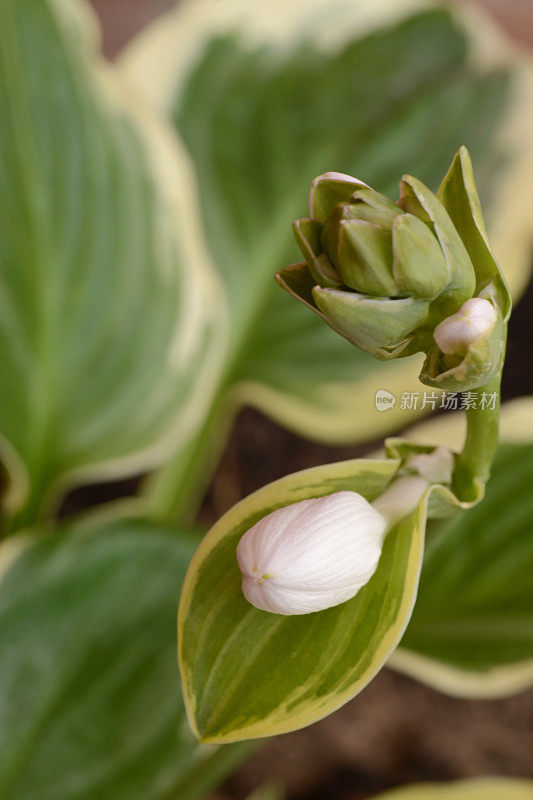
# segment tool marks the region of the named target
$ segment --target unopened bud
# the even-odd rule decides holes
[[[309,197],[309,208],[311,218],[324,222],[331,209],[336,203],[348,200],[353,192],[362,187],[367,187],[367,184],[360,180],[344,173],[334,172],[328,172],[319,176],[312,181]]]
[[[444,319],[434,330],[434,338],[442,353],[449,355],[465,355],[469,347],[492,331],[497,321],[497,313],[492,303],[485,299],[479,298],[473,298],[466,301],[461,307],[458,312]]]
[[[439,446],[431,453],[421,453],[414,455],[408,460],[407,465],[409,469],[415,472],[433,484],[450,484],[452,480],[452,476],[454,465],[454,457],[451,451],[447,447]]]
[[[237,548],[237,559],[243,576],[242,589],[247,600],[257,608],[273,613],[288,615],[306,614],[335,606],[350,599],[370,580],[378,565],[387,521],[360,494],[350,491],[342,491],[324,497],[304,500],[277,510],[264,517],[243,535]]]

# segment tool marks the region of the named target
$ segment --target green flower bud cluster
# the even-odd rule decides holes
[[[293,222],[294,235],[305,261],[282,270],[276,278],[280,284],[319,315],[336,331],[358,347],[384,361],[424,351],[428,356],[420,379],[426,383],[444,388],[463,389],[481,385],[500,366],[503,358],[504,320],[511,309],[507,289],[488,247],[468,152],[462,147],[436,196],[417,178],[406,176],[401,179],[399,200],[394,202],[357,179],[341,173],[326,173],[313,180],[309,198],[310,216]],[[481,334],[482,341],[468,341],[460,357],[443,358],[434,337],[437,326],[460,310],[465,302],[476,296],[482,296],[494,304],[497,320],[491,331]],[[464,360],[471,362],[468,368],[459,368]],[[476,349],[475,359],[470,358],[470,349]]]

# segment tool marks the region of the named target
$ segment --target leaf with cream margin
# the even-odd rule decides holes
[[[236,547],[242,535],[271,511],[305,499],[319,497],[343,490],[357,491],[371,501],[382,492],[399,469],[400,458],[352,460],[305,470],[278,480],[241,501],[222,517],[202,541],[189,567],[182,592],[178,618],[178,646],[184,696],[191,726],[203,742],[229,742],[278,734],[305,726],[327,715],[357,694],[376,674],[396,647],[410,616],[415,599],[422,556],[428,491],[413,511],[388,532],[376,572],[352,600],[327,610],[299,616],[282,616],[258,610],[245,600],[241,587],[242,576],[236,558]]]
[[[235,324],[220,393],[231,396],[223,410],[226,415],[247,402],[303,435],[328,442],[368,439],[393,429],[421,412],[400,410],[399,403],[385,414],[375,408],[375,390],[385,388],[396,395],[421,388],[417,380],[421,358],[382,365],[349,345],[275,286],[272,275],[281,267],[299,258],[289,225],[303,214],[310,181],[319,173],[334,169],[355,175],[394,197],[402,173],[410,172],[437,189],[458,146],[466,143],[473,157],[492,243],[515,291],[524,285],[529,264],[532,224],[526,197],[533,172],[532,115],[532,74],[530,64],[518,59],[481,14],[420,2],[312,0],[306,3],[280,4],[275,0],[252,3],[247,0],[184,2],[140,35],[123,54],[122,67],[155,108],[173,119],[190,152],[198,173],[208,249],[226,284],[227,301]],[[188,471],[175,465],[172,481]]]
[[[495,777],[470,779],[447,783],[432,783],[414,784],[391,790],[376,796],[374,800],[530,800],[533,796],[533,781],[493,776]]]
[[[189,729],[183,705],[176,659],[175,617],[181,584],[197,539],[188,533],[127,518],[93,516],[84,521],[62,526],[54,536],[39,528],[30,535],[15,535],[0,545],[0,715],[3,721],[0,730],[0,797],[12,800],[157,800],[201,798],[237,764],[249,750],[249,744],[217,748],[199,746]]]
[[[501,440],[484,499],[468,513],[444,522],[432,520],[428,524],[426,548],[417,602],[404,638],[388,664],[439,690],[456,696],[486,698],[511,695],[533,685],[533,593],[530,588],[533,569],[533,541],[530,533],[533,516],[533,398],[521,398],[502,406],[500,433]],[[444,443],[459,451],[465,429],[464,414],[451,414],[419,426],[406,434],[408,440],[426,444]]]
[[[76,0],[4,0],[0,7],[0,116],[2,123],[0,154],[0,372],[3,378],[0,411],[1,452],[13,479],[6,501],[11,513],[30,505],[17,524],[37,518],[50,501],[50,487],[88,479],[119,476],[159,464],[168,452],[189,436],[208,402],[218,341],[224,341],[225,326],[215,318],[217,281],[207,269],[195,211],[194,177],[187,157],[169,133],[129,99],[112,69],[98,56],[95,23],[87,7]]]

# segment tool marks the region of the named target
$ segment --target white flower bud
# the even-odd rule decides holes
[[[492,330],[497,320],[497,314],[495,308],[488,300],[480,298],[472,298],[464,303],[458,312],[443,320],[434,330],[434,339],[442,352],[449,355],[464,355],[469,347]]]
[[[386,524],[381,515],[360,495],[351,491],[341,491],[325,497],[304,500],[272,512],[257,523],[243,535],[237,548],[237,559],[243,576],[242,589],[247,600],[257,608],[274,613],[288,615],[307,614],[340,604],[351,598],[370,580],[378,565]]]
[[[451,451],[447,448],[443,446],[438,446],[432,453],[426,454],[421,453],[410,457],[407,463],[408,468],[413,470],[432,484],[450,484],[452,481],[452,476],[454,465],[454,457]]]

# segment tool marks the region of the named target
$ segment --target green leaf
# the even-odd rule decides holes
[[[94,24],[83,4],[61,0],[4,0],[0,7],[0,116],[2,131],[0,154],[0,370],[2,377],[0,428],[3,455],[15,479],[8,501],[13,512],[29,501],[38,515],[52,485],[102,475],[111,477],[157,464],[182,441],[205,411],[204,396],[212,370],[206,355],[213,359],[214,285],[193,231],[195,224],[190,172],[183,153],[146,113],[132,107],[111,69],[97,57]],[[225,331],[217,330],[217,340],[224,339]]]
[[[194,539],[182,533],[130,519],[94,520],[61,529],[61,536],[18,536],[6,541],[0,549],[2,576],[0,583],[0,702],[1,730],[0,796],[12,800],[156,800],[200,798],[246,753],[244,747],[210,748],[198,745],[189,730],[182,703],[176,659],[175,613],[181,585],[194,545]]]
[[[533,684],[533,597],[531,591],[531,576],[533,569],[533,541],[531,536],[533,465],[533,400],[529,398],[502,407],[502,437],[484,499],[474,508],[450,521],[428,523],[427,542],[418,596],[414,612],[400,647],[391,658],[390,665],[450,694],[469,697],[491,697],[512,694]],[[440,435],[438,424],[424,426],[423,440],[448,442],[455,438],[451,419]]]
[[[484,18],[469,26],[460,14],[432,6],[410,16],[383,0],[338,1],[312,0],[288,10],[275,0],[262,4],[260,13],[246,0],[182,4],[134,41],[123,57],[124,68],[155,106],[173,119],[191,154],[199,179],[207,245],[225,284],[227,300],[235,325],[224,392],[231,390],[235,402],[251,404],[304,436],[337,442],[375,437],[420,412],[380,413],[373,402],[376,389],[416,391],[419,361],[376,365],[371,355],[356,351],[273,285],[272,274],[298,258],[289,223],[304,214],[310,183],[319,173],[335,169],[361,178],[385,194],[394,196],[401,174],[409,171],[436,190],[457,148],[465,143],[472,153],[490,223],[496,225],[511,260],[501,259],[511,278],[528,270],[532,215],[516,201],[516,180],[522,163],[521,194],[525,199],[524,160],[531,147],[531,103],[524,98],[525,85],[511,77],[508,60],[485,32]],[[511,121],[523,133],[503,162],[502,137]],[[469,56],[474,45],[478,54],[475,69]],[[510,182],[515,194],[510,204]]]
[[[533,781],[499,777],[490,777],[446,783],[433,783],[415,784],[391,790],[377,796],[374,800],[530,800],[533,795]]]
[[[497,297],[504,321],[508,319],[511,309],[511,298],[504,278],[491,252],[479,198],[474,178],[472,163],[467,149],[463,146],[459,149],[449,170],[439,189],[438,196],[446,208],[468,251],[474,267],[478,284],[478,291],[489,282],[492,281],[497,290]]]
[[[282,616],[258,610],[246,601],[241,590],[241,576],[235,553],[239,538],[257,521],[275,509],[305,499],[347,489],[357,491],[370,500],[379,495],[398,469],[398,459],[347,461],[306,470],[274,482],[237,504],[217,523],[202,542],[189,568],[181,596],[178,626],[179,656],[185,701],[192,727],[202,741],[224,742],[272,735],[303,727],[333,711],[364,688],[394,649],[408,620],[415,597],[422,554],[426,504],[422,501],[412,514],[393,528],[386,538],[376,573],[352,600],[331,609],[300,616]]]
[[[533,479],[533,446],[503,445],[499,447],[491,478],[487,486],[485,499],[476,507],[452,522],[431,524],[417,604],[410,625],[402,642],[402,647],[433,661],[470,674],[473,688],[477,675],[490,677],[489,673],[512,664],[522,669],[526,666],[533,684],[533,599],[530,589],[533,564],[533,544],[530,525],[533,514],[531,487]],[[482,681],[477,686],[483,694]]]

